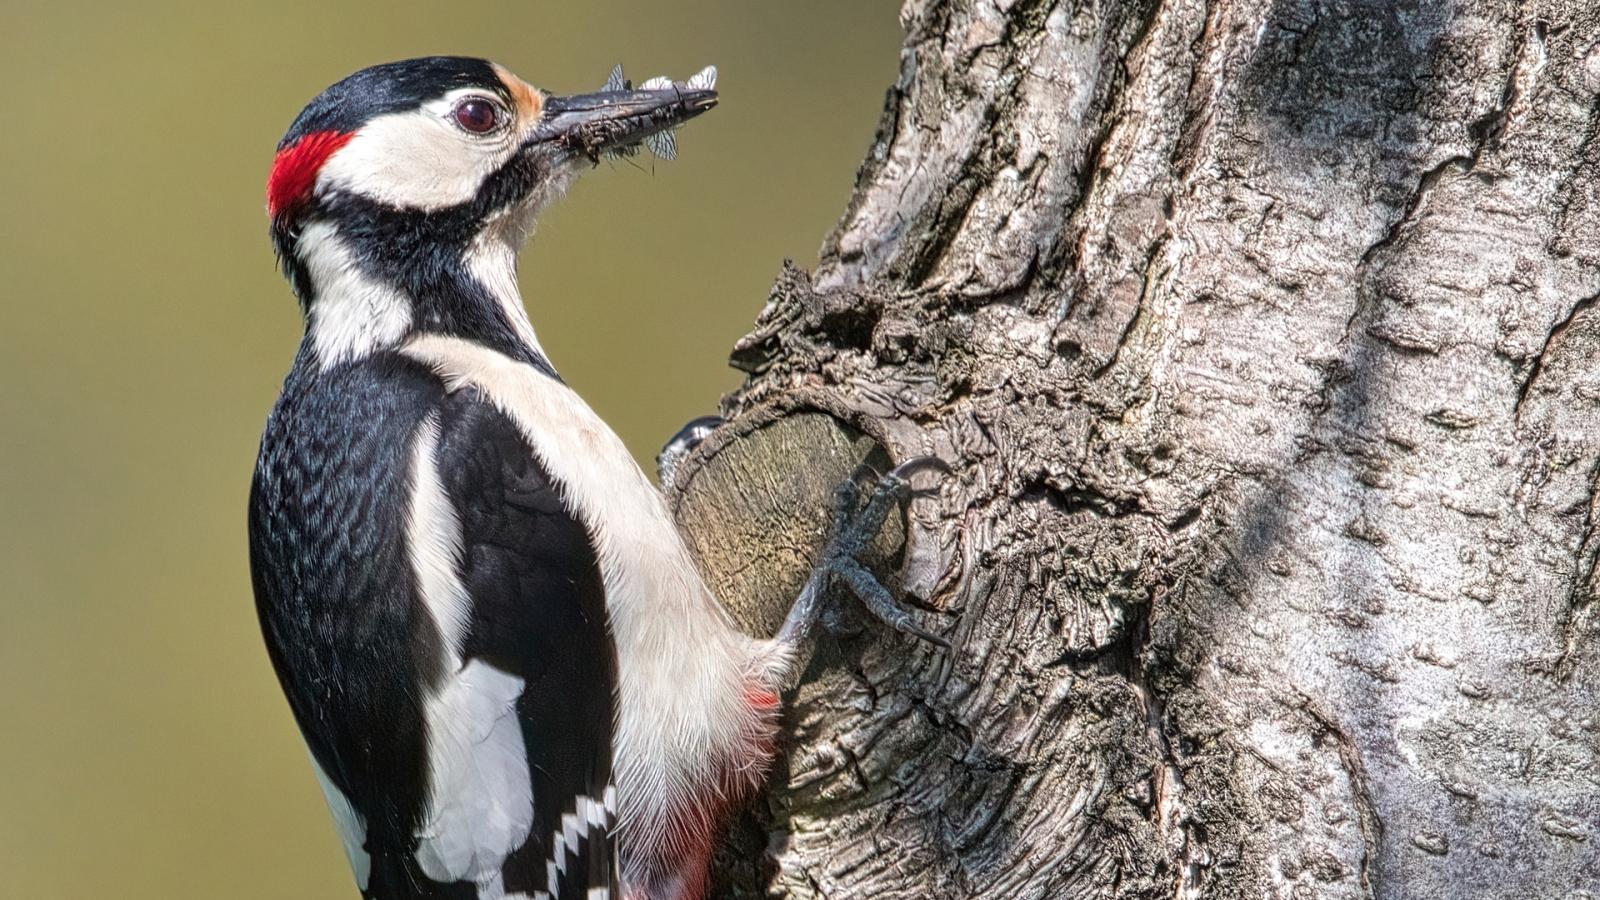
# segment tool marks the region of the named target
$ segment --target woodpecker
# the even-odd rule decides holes
[[[329,87],[300,113],[279,145],[267,186],[271,239],[305,317],[305,334],[263,435],[249,502],[249,547],[256,605],[269,656],[305,741],[363,897],[370,900],[544,898],[695,900],[704,894],[712,849],[725,815],[760,783],[773,755],[781,690],[793,678],[831,584],[843,584],[891,626],[937,642],[855,558],[888,516],[911,498],[910,476],[941,463],[912,459],[861,492],[853,482],[841,488],[833,538],[777,637],[758,640],[739,631],[705,583],[658,493],[618,438],[560,378],[538,341],[517,289],[516,258],[538,212],[594,161],[644,146],[672,156],[671,130],[716,105],[714,68],[681,83],[656,78],[634,90],[617,70],[599,93],[554,97],[484,59],[435,56],[369,67]]]

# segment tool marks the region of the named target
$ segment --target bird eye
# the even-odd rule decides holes
[[[485,134],[494,130],[499,125],[499,112],[494,103],[481,98],[468,98],[456,105],[452,113],[455,121],[463,129],[474,134]]]

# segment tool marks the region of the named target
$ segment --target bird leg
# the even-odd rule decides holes
[[[879,533],[891,512],[904,508],[913,498],[938,495],[937,489],[915,489],[910,478],[919,472],[935,471],[948,476],[952,469],[935,457],[918,457],[905,461],[874,480],[862,503],[862,490],[857,483],[860,470],[836,489],[832,537],[777,635],[772,640],[774,654],[784,661],[785,676],[791,676],[802,649],[807,646],[828,610],[825,603],[831,585],[838,583],[849,589],[869,613],[894,629],[948,649],[949,642],[925,628],[859,559]],[[863,466],[864,471],[876,476],[876,470]]]

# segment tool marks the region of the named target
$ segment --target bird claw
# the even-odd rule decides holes
[[[862,464],[836,490],[837,507],[833,536],[820,564],[833,578],[844,583],[873,617],[899,631],[948,649],[948,641],[922,627],[873,573],[862,564],[858,557],[880,532],[891,510],[906,507],[913,499],[937,497],[940,492],[938,486],[918,489],[911,486],[911,477],[922,472],[935,471],[945,475],[953,474],[951,467],[938,457],[922,456],[908,459],[882,474],[868,464]],[[862,491],[859,485],[864,473],[873,481],[865,503],[859,503]]]
[[[860,495],[860,485],[864,482],[873,484],[873,497],[891,496],[903,507],[913,500],[937,498],[940,494],[940,487],[916,488],[911,485],[911,478],[921,472],[934,471],[946,476],[953,475],[953,469],[943,460],[934,456],[926,455],[910,458],[893,467],[886,473],[879,472],[877,468],[865,462],[858,465],[849,478],[842,482],[834,493],[842,514],[851,513]]]
[[[922,455],[905,460],[893,468],[888,475],[900,478],[908,478],[912,475],[925,471],[935,471],[945,476],[950,476],[954,474],[952,467],[942,459],[936,456],[928,455]]]
[[[877,468],[866,462],[862,462],[853,471],[850,477],[846,480],[846,484],[854,485],[860,482],[876,482],[884,476]]]

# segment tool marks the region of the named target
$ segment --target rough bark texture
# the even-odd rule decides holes
[[[830,488],[860,461],[936,453],[959,468],[939,499],[915,505],[903,554],[898,531],[883,541],[884,565],[956,645],[948,655],[852,615],[791,696],[786,762],[729,843],[725,893],[817,897],[1600,898],[1600,653],[1595,610],[1600,426],[1600,10],[1562,0],[1079,0],[909,0],[901,70],[853,198],[814,275],[787,268],[733,361],[751,377],[723,406],[733,424],[697,450],[671,488],[673,501],[716,587],[754,631],[781,617],[823,537]]]

